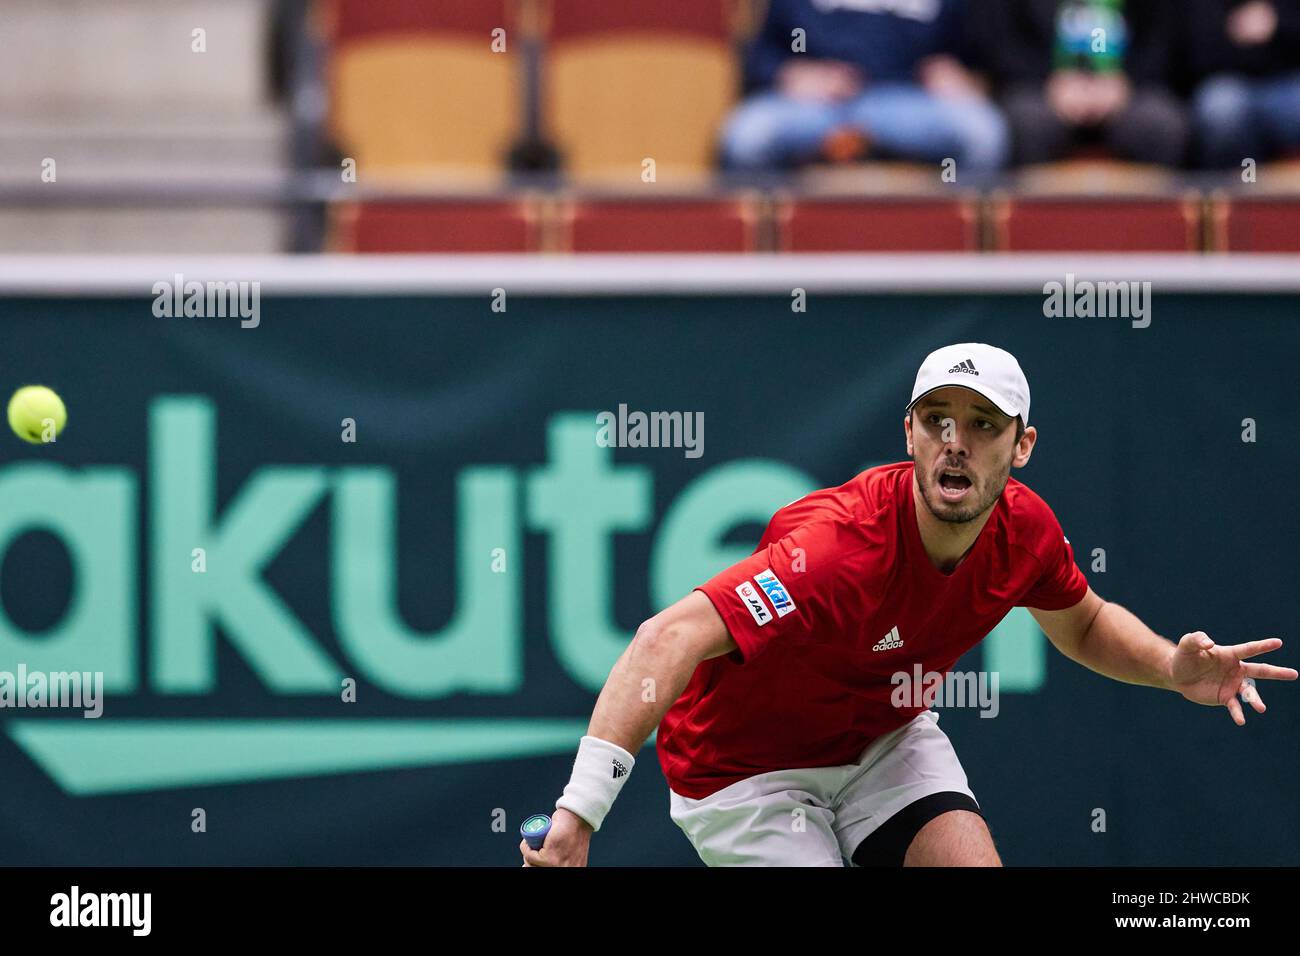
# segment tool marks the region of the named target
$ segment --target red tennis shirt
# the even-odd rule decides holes
[[[659,726],[655,747],[671,790],[697,800],[745,777],[775,770],[841,765],[853,762],[872,740],[906,723],[927,708],[893,706],[891,675],[900,672],[945,673],[1018,605],[1053,611],[1073,606],[1084,598],[1088,587],[1053,511],[1024,484],[1010,478],[972,549],[952,573],[939,572],[924,550],[916,520],[911,461],[869,468],[841,486],[813,492],[776,511],[754,553],[698,587],[712,602],[738,646],[732,653],[702,662]]]

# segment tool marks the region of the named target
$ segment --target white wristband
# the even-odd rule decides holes
[[[630,774],[635,761],[631,754],[616,744],[585,734],[581,739],[571,778],[562,795],[556,802],[556,807],[569,810],[583,819],[595,830],[599,830],[602,822]]]

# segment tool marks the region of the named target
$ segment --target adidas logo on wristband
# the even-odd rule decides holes
[[[635,756],[618,745],[590,735],[584,735],[581,739],[570,780],[556,804],[557,808],[567,809],[586,821],[593,831],[598,831],[613,802],[629,777],[636,761]]]

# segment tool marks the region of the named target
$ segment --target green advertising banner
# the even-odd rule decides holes
[[[9,435],[0,464],[0,676],[0,862],[8,864],[391,864],[518,865],[518,824],[555,804],[605,676],[641,621],[752,551],[772,511],[813,489],[842,483],[869,466],[904,459],[903,411],[919,361],[940,344],[981,340],[1013,351],[1029,377],[1039,441],[1030,466],[1015,474],[1052,505],[1092,586],[1171,638],[1198,629],[1226,643],[1291,634],[1295,376],[1297,296],[1167,295],[1154,301],[1147,323],[1046,312],[1041,295],[821,295],[794,313],[788,297],[757,295],[513,296],[503,312],[481,296],[262,296],[255,323],[239,313],[192,315],[144,296],[0,298],[0,346],[8,388],[44,383],[64,397],[69,421],[54,443],[30,446]],[[969,667],[999,674],[998,718],[956,708],[942,716],[1006,862],[1021,864],[1298,864],[1300,776],[1291,757],[1300,709],[1293,686],[1272,689],[1269,713],[1237,729],[1224,712],[1094,675],[1055,652],[1024,609],[1017,609],[971,654]],[[593,864],[696,864],[694,850],[673,824],[652,738],[592,850]],[[1271,662],[1295,666],[1291,643]]]

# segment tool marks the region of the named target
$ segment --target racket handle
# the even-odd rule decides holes
[[[552,821],[548,814],[535,814],[528,817],[521,826],[521,836],[532,850],[540,850],[551,827]]]

